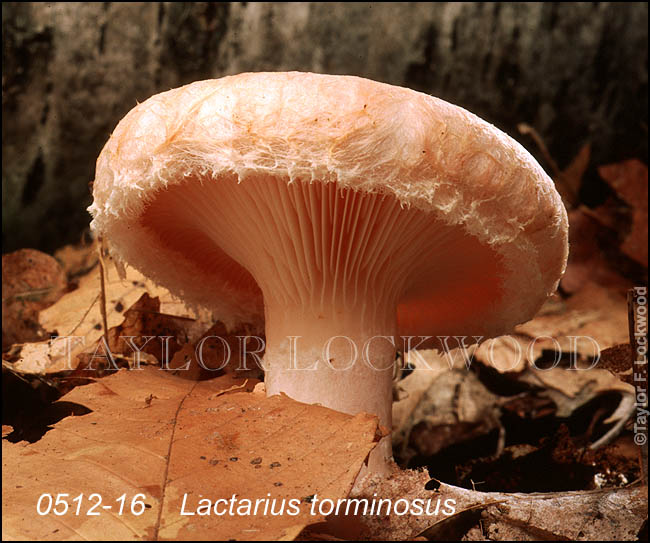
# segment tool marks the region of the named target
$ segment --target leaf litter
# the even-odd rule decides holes
[[[350,417],[316,406],[304,406],[285,397],[264,398],[260,372],[252,359],[248,373],[221,366],[226,348],[236,356],[238,333],[183,304],[130,268],[121,275],[109,260],[105,265],[106,317],[102,318],[97,246],[68,247],[57,251],[58,269],[49,260],[43,277],[60,278],[30,285],[31,295],[23,296],[15,287],[2,303],[42,303],[3,315],[3,375],[20,379],[38,391],[43,383],[59,394],[72,390],[44,410],[57,410],[60,418],[44,426],[38,435],[25,442],[28,416],[3,422],[3,529],[4,539],[133,538],[162,539],[361,539],[462,539],[599,538],[634,539],[646,517],[647,487],[634,482],[645,471],[631,438],[632,356],[629,343],[626,292],[634,284],[647,284],[647,200],[647,167],[634,160],[598,169],[615,195],[595,210],[579,204],[578,195],[589,160],[588,144],[564,171],[554,166],[563,197],[570,207],[571,257],[559,291],[532,321],[519,326],[512,334],[470,349],[471,369],[451,364],[437,353],[423,353],[426,370],[409,361],[394,391],[394,450],[401,467],[387,480],[354,481],[378,436],[375,418]],[[435,494],[456,497],[458,508],[449,519],[395,515],[342,519],[308,514],[313,495],[335,499],[358,496],[413,499]],[[34,515],[35,498],[56,489],[74,496],[95,492],[108,499],[144,493],[145,511],[139,516],[109,513],[98,518]],[[301,499],[297,515],[179,516],[179,508],[196,506],[202,498],[229,500],[234,495],[251,501]],[[515,492],[527,484],[519,470],[526,465],[567,474],[576,491],[533,493],[540,480],[532,477],[527,495]],[[172,336],[168,348],[154,340],[142,346],[138,361],[123,336]],[[196,345],[212,336],[224,337],[227,345],[207,343],[207,368],[197,367]],[[45,336],[79,335],[80,341],[67,351]],[[595,337],[597,346],[585,341],[571,344],[570,336]],[[567,371],[571,364],[586,368],[598,361],[589,371]],[[15,333],[5,346],[5,331],[14,326]],[[12,275],[3,265],[3,287]],[[439,476],[446,482],[431,484]]]
[[[296,515],[263,513],[264,503],[273,503],[277,513],[281,503],[310,494],[332,499],[346,498],[369,452],[376,446],[377,419],[368,415],[348,416],[325,408],[298,403],[283,396],[269,397],[251,392],[254,382],[243,383],[230,374],[202,382],[179,379],[162,370],[149,367],[132,371],[122,370],[89,386],[76,388],[59,400],[84,406],[90,413],[61,420],[36,443],[3,441],[3,539],[136,539],[215,540],[232,538],[255,540],[293,539],[305,526],[323,520],[321,515],[312,515],[308,503],[300,501]],[[219,516],[180,515],[181,511],[194,511],[202,498],[260,502],[257,515],[240,509],[240,514]],[[83,493],[80,515],[38,516],[34,507],[40,495],[67,492],[69,501]],[[128,502],[141,493],[145,510],[141,515],[119,514],[119,497],[125,494]],[[111,510],[95,517],[85,515],[93,503],[88,497],[95,492]]]

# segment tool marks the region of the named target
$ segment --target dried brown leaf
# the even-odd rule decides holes
[[[465,365],[450,360],[451,356],[458,358],[462,355],[457,351],[444,356],[432,350],[407,353],[409,364],[416,369],[397,384],[404,394],[402,399],[393,403],[393,446],[401,446],[401,460],[405,461],[414,454],[430,456],[449,446],[487,434],[494,429],[500,428],[498,398],[488,391],[473,372],[467,370]]]
[[[60,401],[83,405],[93,411],[85,416],[64,418],[34,444],[3,442],[3,539],[126,539],[225,540],[229,539],[268,540],[294,539],[306,525],[322,521],[322,516],[311,514],[309,502],[300,502],[298,515],[264,515],[261,506],[257,515],[238,514],[219,516],[180,515],[196,508],[199,499],[245,499],[276,500],[276,512],[282,500],[300,499],[313,495],[333,499],[346,498],[367,455],[376,444],[377,419],[366,414],[353,417],[318,406],[305,405],[281,396],[269,398],[233,387],[243,382],[230,373],[213,380],[197,382],[179,379],[160,369],[146,368],[139,371],[121,371],[94,384],[74,389]],[[38,516],[35,503],[43,493],[68,493],[68,501],[83,493],[82,514]],[[119,516],[117,498],[126,493],[127,503],[140,492],[147,507],[139,517],[127,511]],[[90,493],[101,494],[104,505],[112,505],[112,510],[99,510],[100,516],[87,516]],[[255,383],[249,380],[244,389],[251,390]]]
[[[615,190],[619,197],[629,205],[632,210],[632,226],[623,243],[621,249],[624,253],[646,267],[648,266],[648,171],[647,166],[638,160],[633,159],[618,163],[599,167],[598,171],[601,177]]]
[[[578,197],[583,177],[588,167],[590,158],[591,149],[590,142],[583,145],[578,153],[567,167],[555,176],[555,182],[558,189],[563,195],[571,207],[575,206],[578,201]]]
[[[596,212],[582,206],[569,212],[569,239],[570,251],[566,271],[561,281],[561,286],[563,291],[570,294],[577,293],[585,284],[596,283],[612,288],[619,287],[623,289],[629,286],[627,281],[621,276],[620,263],[614,260],[611,255],[612,248],[617,244],[617,234],[610,229],[610,224],[616,221],[605,213],[602,205]]]
[[[100,308],[100,267],[95,267],[91,272],[80,279],[78,288],[60,298],[57,303],[40,312],[39,319],[41,326],[52,335],[60,338],[45,342],[49,347],[50,364],[38,364],[36,373],[53,373],[76,368],[78,363],[77,357],[84,352],[95,352],[97,343],[103,335],[103,321]],[[108,327],[112,329],[124,325],[126,312],[130,309],[146,294],[160,299],[159,312],[168,314],[170,318],[184,319],[184,324],[191,328],[197,320],[197,314],[172,297],[167,290],[157,286],[133,269],[128,269],[126,278],[121,281],[114,266],[106,266],[107,276],[106,280],[107,302],[106,312]],[[142,326],[135,326],[141,316],[137,316],[127,323],[130,327],[124,334],[121,328],[115,333],[125,335],[135,329],[142,330]],[[124,345],[117,349],[120,352],[126,350]],[[39,354],[44,347],[37,347]],[[114,334],[115,343],[119,338]]]
[[[433,349],[424,351],[410,352],[405,353],[408,367],[414,368],[410,374],[398,382],[395,387],[398,392],[398,399],[392,403],[393,430],[393,443],[401,443],[414,425],[413,414],[424,395],[440,375],[450,371],[447,361]],[[422,357],[421,361],[417,358]]]
[[[49,255],[33,249],[22,249],[2,256],[2,347],[4,351],[13,344],[41,340],[47,336],[39,324],[38,313],[58,300],[64,293],[67,287],[66,275],[57,261]]]
[[[55,251],[54,256],[60,264],[70,280],[86,274],[97,265],[97,240],[91,242],[86,244],[74,245],[67,245]]]
[[[554,306],[554,311],[544,312],[529,322],[516,327],[514,334],[485,342],[475,351],[477,359],[503,373],[508,373],[511,379],[541,389],[539,395],[552,401],[556,407],[556,417],[567,417],[596,397],[614,392],[621,397],[618,407],[605,422],[614,424],[605,435],[596,440],[591,447],[598,447],[612,439],[618,433],[634,411],[634,388],[607,369],[598,365],[601,350],[625,342],[628,337],[628,315],[627,300],[616,289],[607,289],[594,283],[589,283],[563,304]]]
[[[410,515],[366,516],[361,518],[361,539],[370,538],[377,540],[407,540],[427,533],[435,539],[437,523],[459,516],[467,515],[467,511],[482,509],[486,512],[481,516],[481,530],[467,530],[468,523],[460,522],[465,533],[454,532],[451,539],[478,540],[555,540],[601,540],[618,541],[635,539],[647,515],[647,487],[550,493],[486,493],[456,487],[442,483],[436,491],[424,490],[430,478],[426,473],[404,470],[387,479],[366,480],[366,486],[355,493],[355,497],[371,499],[406,499],[410,504],[416,499],[437,501],[453,500],[453,514],[444,516],[442,505],[438,515]]]
[[[557,405],[557,417],[568,417],[577,409],[598,396],[613,392],[619,393],[626,399],[625,406],[627,415],[623,418],[625,421],[634,410],[634,387],[622,381],[608,370],[595,368],[587,371],[573,371],[565,369],[554,368],[542,371],[529,369],[520,376],[519,381],[544,388],[546,393]]]
[[[480,345],[475,354],[476,358],[502,372],[520,372],[539,360],[545,351],[553,353],[552,358],[563,354],[581,367],[589,366],[592,359],[598,356],[601,350],[628,341],[628,314],[626,297],[616,289],[609,289],[592,282],[586,282],[580,291],[567,300],[559,303],[551,302],[553,311],[540,311],[537,317],[526,323],[516,326],[513,334],[486,341]]]

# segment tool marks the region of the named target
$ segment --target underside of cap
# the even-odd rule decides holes
[[[567,215],[551,180],[531,156],[514,140],[465,110],[422,93],[351,76],[334,76],[291,72],[242,74],[193,84],[157,95],[134,108],[119,124],[97,160],[92,229],[108,240],[115,254],[187,301],[213,308],[216,317],[232,326],[244,322],[263,329],[264,304],[258,271],[249,269],[232,251],[214,242],[219,237],[200,230],[184,202],[177,213],[172,195],[191,186],[192,197],[220,214],[220,185],[287,189],[298,182],[306,195],[314,184],[331,184],[343,195],[357,194],[367,198],[381,198],[425,217],[422,235],[435,237],[434,232],[453,231],[460,241],[454,249],[434,243],[411,264],[419,270],[405,283],[397,304],[399,330],[402,335],[474,334],[489,337],[509,332],[514,325],[530,319],[556,287],[567,261]],[[279,201],[277,213],[295,214],[294,235],[308,237],[299,226],[308,220]],[[236,216],[247,222],[260,215],[250,204]],[[345,235],[353,235],[364,221],[356,220]],[[443,277],[435,277],[440,269],[458,270]],[[359,218],[368,214],[367,208],[359,206]]]

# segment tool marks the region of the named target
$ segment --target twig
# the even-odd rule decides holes
[[[98,251],[100,270],[100,308],[103,324],[103,334],[107,346],[108,344],[108,329],[106,305],[105,273],[106,268],[103,257],[103,244],[102,239],[100,236],[98,246]]]
[[[100,296],[99,293],[94,299],[93,301],[88,307],[86,311],[79,321],[75,326],[67,335],[72,336],[77,329],[84,321],[87,316],[94,305],[98,300]]]
[[[248,382],[248,379],[246,379],[243,384],[239,385],[234,385],[226,389],[217,392],[209,397],[210,400],[214,399],[229,392],[242,389],[245,388]]]
[[[542,138],[533,127],[525,123],[518,123],[518,129],[522,135],[528,135],[532,138],[542,154],[546,162],[550,165],[553,175],[552,175],[556,188],[560,194],[566,207],[570,209],[575,207],[578,199],[577,188],[573,187],[571,180],[571,170],[574,165],[573,161],[565,171],[560,170],[558,165],[551,155]],[[581,157],[582,151],[576,158],[577,159]]]
[[[541,137],[533,127],[525,123],[520,123],[516,126],[522,135],[530,135],[540,150],[542,154],[553,170],[553,176],[556,178],[562,175],[560,168],[552,157]]]

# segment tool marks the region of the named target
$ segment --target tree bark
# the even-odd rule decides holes
[[[594,167],[633,156],[647,162],[647,54],[648,4],[642,3],[114,3],[3,3],[3,42],[3,252],[26,246],[49,250],[78,239],[90,220],[85,208],[91,200],[88,184],[93,180],[95,159],[120,117],[152,94],[193,81],[246,71],[295,70],[358,75],[427,92],[471,110],[521,141],[548,169],[531,138],[516,131],[521,121],[536,127],[561,167],[566,165],[586,141],[592,142],[592,167],[585,178],[582,195],[589,202],[598,202],[605,194]]]

